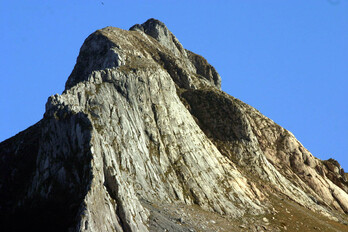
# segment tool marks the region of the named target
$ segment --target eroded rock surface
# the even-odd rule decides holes
[[[128,31],[110,27],[96,31],[88,37],[81,48],[75,67],[67,81],[64,94],[51,96],[47,101],[45,117],[36,125],[0,144],[0,178],[1,214],[4,226],[15,231],[26,228],[42,231],[170,231],[208,231],[218,228],[261,230],[264,226],[278,231],[277,225],[272,226],[269,222],[254,219],[273,212],[275,201],[270,199],[286,198],[296,203],[301,209],[324,215],[330,219],[345,223],[348,210],[348,191],[346,175],[336,161],[320,161],[302,146],[290,132],[282,128],[253,108],[221,91],[221,78],[214,68],[202,57],[183,48],[179,41],[161,21],[151,19],[141,25],[137,24]],[[199,208],[197,215],[214,218],[205,226],[197,224],[196,216],[189,213],[190,207]],[[245,223],[260,223],[253,227],[235,224],[238,218],[245,218]],[[176,208],[186,209],[181,218],[177,218]],[[217,217],[222,217],[221,224],[216,224]]]

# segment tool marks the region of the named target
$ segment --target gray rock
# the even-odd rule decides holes
[[[52,231],[191,231],[190,225],[195,225],[188,213],[176,220],[172,211],[155,207],[161,203],[174,206],[181,204],[192,206],[232,219],[248,215],[261,215],[273,208],[267,197],[271,194],[286,196],[301,205],[335,219],[337,212],[348,212],[348,196],[345,182],[338,177],[343,174],[335,163],[325,165],[309,153],[290,132],[282,128],[250,106],[220,91],[221,80],[215,69],[203,58],[185,49],[162,22],[151,19],[143,24],[134,26],[128,31],[110,27],[99,30],[88,37],[81,48],[75,67],[68,79],[63,94],[51,96],[47,102],[44,118],[31,128],[0,144],[1,157],[0,162],[0,204],[7,226],[11,229],[22,229],[21,223],[28,228]],[[202,230],[212,230],[206,225],[199,225]],[[207,220],[214,226],[218,225],[215,220]],[[18,218],[17,223],[12,223],[14,218]],[[329,179],[325,173],[331,173]]]

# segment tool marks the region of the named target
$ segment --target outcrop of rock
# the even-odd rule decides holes
[[[88,37],[81,48],[75,67],[67,81],[64,94],[51,96],[48,100],[44,117],[40,122],[0,144],[0,226],[11,231],[166,231],[209,231],[237,226],[238,230],[260,231],[267,227],[277,231],[284,226],[261,216],[276,212],[276,199],[283,199],[303,211],[317,213],[340,223],[332,225],[334,231],[344,230],[348,211],[348,184],[345,173],[335,160],[322,161],[316,158],[300,144],[292,134],[272,121],[250,106],[220,91],[221,78],[215,69],[202,57],[185,49],[163,23],[153,18],[141,25],[135,25],[129,31],[109,27],[96,31]],[[205,226],[197,221],[202,217],[207,219],[218,217]],[[236,219],[244,223],[255,223],[255,227],[233,224]]]

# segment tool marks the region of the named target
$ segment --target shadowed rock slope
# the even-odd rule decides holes
[[[85,40],[74,68],[66,83],[65,92],[51,96],[48,100],[44,117],[40,122],[0,144],[0,226],[8,231],[155,231],[220,231],[307,230],[345,231],[348,211],[348,183],[344,171],[335,160],[322,161],[316,158],[289,132],[250,106],[220,91],[221,78],[215,69],[202,57],[185,49],[163,23],[152,18],[143,24],[134,26],[128,31],[110,27],[96,31]]]

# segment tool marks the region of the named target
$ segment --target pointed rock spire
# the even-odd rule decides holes
[[[141,24],[137,24],[131,27],[129,30],[134,31],[141,31],[154,38],[162,45],[169,49],[171,51],[176,55],[178,56],[178,55],[182,54],[186,56],[186,52],[185,50],[179,41],[173,34],[166,26],[164,23],[156,19],[152,18],[151,18],[144,23],[140,25]]]

